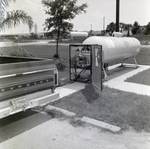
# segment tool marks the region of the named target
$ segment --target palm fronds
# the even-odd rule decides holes
[[[28,14],[21,10],[14,10],[6,13],[6,19],[5,17],[1,23],[0,21],[0,30],[5,30],[6,28],[10,28],[15,27],[21,23],[26,24],[28,25],[30,29],[33,27],[33,21],[31,16],[27,15]]]

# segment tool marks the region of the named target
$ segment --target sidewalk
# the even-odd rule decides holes
[[[141,45],[142,48],[146,48],[150,50],[150,45]]]
[[[59,98],[61,98],[69,95],[78,91],[82,89],[84,89],[85,85],[84,83],[75,82],[75,83],[70,84],[60,87],[56,88],[55,92],[59,93]]]
[[[9,47],[18,45],[19,46],[33,45],[56,45],[56,43],[51,42],[53,43],[46,41],[41,41],[43,40],[39,41],[31,42],[24,43],[20,43],[6,42],[0,42],[0,47]],[[67,46],[70,44],[68,43],[59,43],[59,45],[63,45]]]
[[[133,70],[117,77],[109,80],[103,83],[104,86],[108,86],[107,87],[116,89],[124,91],[133,93],[141,95],[145,95],[150,96],[150,86],[139,84],[129,82],[125,82],[126,79],[132,77],[132,76],[137,74],[148,69],[150,69],[150,66],[146,65],[137,65],[140,66],[136,69],[133,68]],[[112,66],[109,68],[109,70],[117,68],[120,64],[117,64]],[[124,64],[128,67],[132,67],[132,64]]]

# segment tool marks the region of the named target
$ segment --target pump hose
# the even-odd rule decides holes
[[[63,84],[60,84],[54,87],[57,87],[55,88],[59,87],[69,84],[76,82],[79,77],[80,79],[81,74],[82,74],[87,70],[85,69],[90,68],[90,65],[89,65],[85,67],[84,68],[74,79]]]
[[[73,80],[74,82],[79,78],[81,77],[81,73],[82,74],[87,70],[85,69],[90,68],[90,65],[89,65],[85,67],[84,68]]]

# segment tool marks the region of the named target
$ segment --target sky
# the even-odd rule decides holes
[[[103,30],[104,26],[106,28],[109,23],[111,22],[115,22],[116,20],[116,0],[78,0],[77,5],[80,5],[87,2],[88,8],[86,8],[87,13],[80,14],[77,16],[70,22],[74,24],[73,30],[84,31],[89,31],[90,29],[95,30]],[[120,0],[120,22],[122,22],[128,24],[133,24],[135,20],[136,21],[141,25],[147,25],[150,20],[150,0]],[[7,11],[16,10],[23,10],[29,15],[33,18],[34,24],[37,24],[37,30],[38,32],[42,32],[44,27],[43,25],[45,20],[47,17],[44,11],[46,8],[41,4],[41,0],[16,0],[16,2],[11,2],[8,8],[7,7]],[[5,30],[6,31],[0,34],[16,34],[21,33],[19,34],[29,33],[29,29],[27,25],[22,24],[14,28]],[[35,29],[33,27],[32,32],[35,32]]]

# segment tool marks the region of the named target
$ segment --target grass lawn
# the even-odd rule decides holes
[[[150,65],[150,48],[142,48],[140,52],[136,57],[137,61],[138,64],[143,65]]]
[[[141,44],[146,45],[150,45],[150,35],[133,35],[133,37],[137,38],[141,43]]]
[[[141,96],[136,94],[130,93],[125,92],[105,87],[102,92],[93,87],[92,85],[88,84],[85,89],[66,97],[56,102],[55,102],[51,104],[55,106],[76,113],[78,117],[86,116],[99,120],[118,126],[119,126],[123,129],[127,129],[132,128],[137,131],[146,131],[150,132],[150,97],[146,96]]]
[[[129,82],[141,84],[150,86],[150,76],[149,78],[150,74],[150,69],[146,70],[135,75],[127,79],[126,82]]]
[[[55,53],[55,49],[56,47],[57,46],[48,44],[46,45],[34,45],[22,46],[22,47],[32,54],[36,56],[37,57],[48,58],[52,58]],[[60,45],[59,48],[59,53],[61,57],[62,58],[68,60],[69,56],[68,52],[69,50],[69,48],[67,44],[65,45]],[[67,62],[68,64],[68,61]]]
[[[85,89],[71,95],[62,99],[58,102],[57,103],[53,103],[55,106],[63,108],[71,111],[76,112],[79,117],[83,116],[87,116],[113,124],[127,129],[130,127],[138,131],[149,131],[150,133],[150,97],[137,95],[135,94],[125,92],[113,89],[107,88],[105,87],[101,92],[96,89],[92,86],[91,85],[87,85]],[[55,46],[48,44],[46,45],[36,45],[22,46],[22,48],[26,49],[26,51],[38,57],[47,58],[52,58],[55,53]],[[62,45],[60,46],[59,47],[59,55],[60,53],[62,62],[66,65],[66,69],[63,71],[59,71],[59,75],[60,79],[63,78],[67,78],[68,76],[68,65],[69,67],[68,58],[68,46],[66,45]],[[150,49],[142,49],[138,56],[137,57],[137,63],[139,64],[143,64],[150,65]],[[2,48],[1,50],[7,51],[6,50],[10,51],[10,49],[8,48]],[[117,62],[112,62],[113,65]],[[145,79],[149,79],[147,78],[142,78]]]

